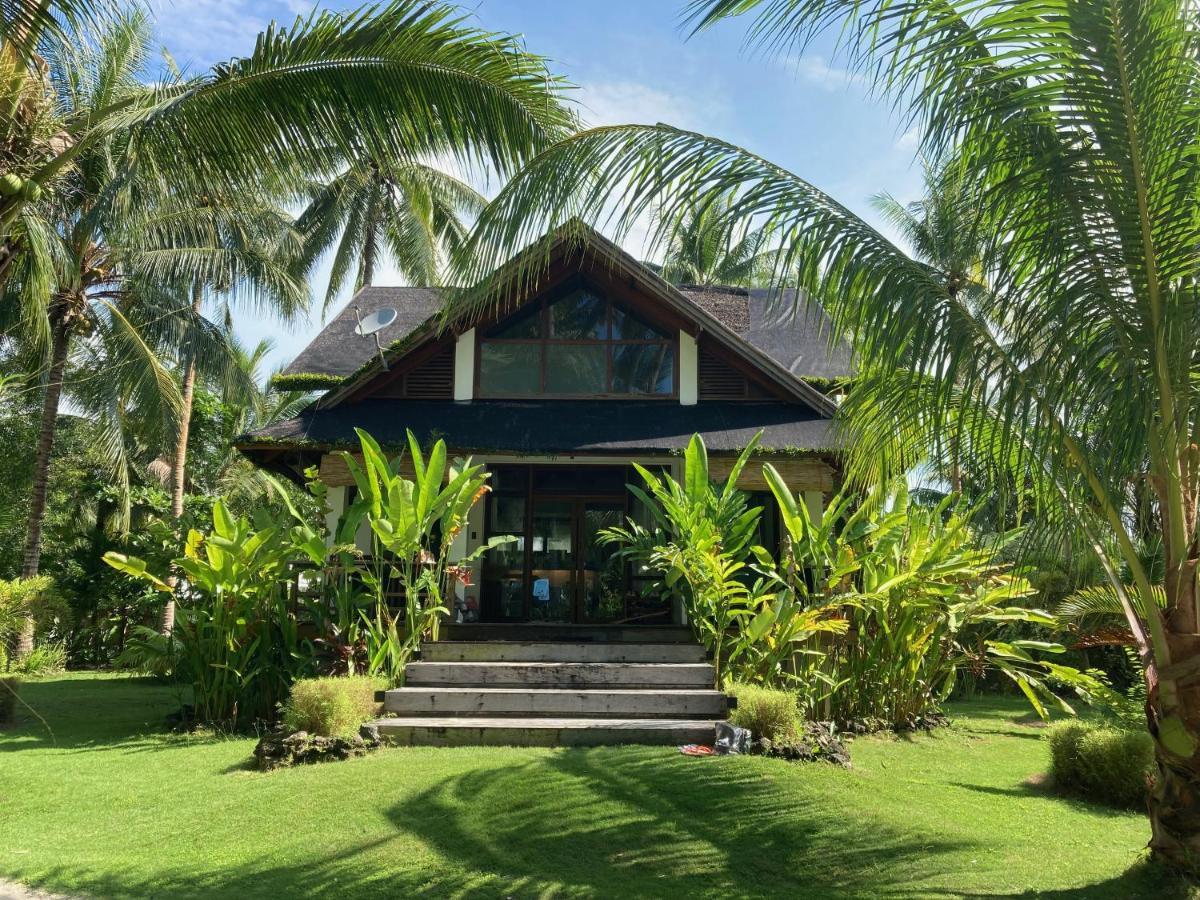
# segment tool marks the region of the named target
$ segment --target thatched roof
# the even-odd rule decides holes
[[[752,348],[768,356],[799,378],[839,379],[852,376],[850,350],[842,344],[831,344],[829,317],[815,304],[797,300],[794,289],[776,293],[761,289],[683,286],[679,286],[679,293],[744,340]],[[363,317],[386,306],[397,310],[397,320],[378,334],[384,348],[409,335],[428,320],[439,309],[440,295],[435,288],[395,287],[368,287],[361,289],[282,373],[286,376],[310,374],[344,377],[357,371],[376,353],[374,340],[355,334],[355,305]]]
[[[344,377],[354,373],[375,354],[375,342],[370,338],[356,334],[355,305],[363,317],[388,306],[398,311],[397,319],[389,326],[379,332],[380,343],[385,348],[412,332],[437,312],[440,304],[440,294],[435,288],[370,286],[361,289],[290,364],[282,371],[285,376],[314,374]]]

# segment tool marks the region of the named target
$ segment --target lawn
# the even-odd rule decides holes
[[[0,876],[50,889],[109,897],[283,897],[300,895],[430,897],[932,897],[1032,895],[1051,897],[1123,898],[1183,896],[1179,886],[1139,860],[1149,832],[1144,818],[1059,798],[1027,783],[1045,767],[1040,729],[1021,723],[1027,713],[1017,702],[991,700],[953,706],[954,726],[931,737],[858,740],[853,746],[854,770],[753,758],[691,759],[669,748],[539,749],[388,749],[366,759],[260,774],[245,767],[254,741],[164,734],[163,719],[176,702],[170,689],[136,678],[75,675],[26,685],[24,695],[46,720],[54,736],[30,717],[0,735]]]

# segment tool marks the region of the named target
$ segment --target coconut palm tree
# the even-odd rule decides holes
[[[659,274],[672,283],[702,286],[757,286],[770,282],[774,255],[769,248],[771,234],[765,229],[750,227],[747,222],[730,219],[727,212],[731,197],[718,197],[712,203],[683,210],[679,221],[669,224],[669,240]]]
[[[402,161],[438,155],[507,171],[570,126],[574,118],[561,103],[559,82],[512,39],[467,27],[444,6],[402,0],[346,14],[318,13],[286,30],[270,26],[250,55],[193,78],[170,68],[154,86],[138,81],[147,58],[148,15],[131,6],[97,37],[65,39],[49,31],[37,41],[38,57],[10,70],[0,97],[21,113],[0,123],[0,282],[5,288],[0,327],[22,329],[28,341],[46,345],[45,390],[23,571],[38,572],[49,460],[52,454],[56,416],[73,343],[101,318],[109,321],[177,414],[183,402],[153,344],[127,314],[132,297],[145,311],[166,285],[185,286],[192,299],[139,318],[146,327],[171,328],[196,319],[197,292],[229,275],[230,258],[220,227],[185,223],[186,216],[225,207],[212,198],[270,195],[287,198],[304,180],[334,172],[365,157]],[[265,266],[278,288],[287,282],[276,260],[235,249],[242,272]],[[165,202],[179,213],[143,230],[129,226]]]
[[[162,354],[173,338],[193,355],[187,367],[194,378],[194,361],[202,345],[211,357],[215,343],[197,329],[196,312],[179,301],[179,286],[253,280],[254,292],[285,312],[304,306],[307,289],[288,274],[287,259],[277,260],[279,216],[265,216],[245,202],[189,204],[173,194],[159,178],[132,176],[119,162],[129,140],[118,134],[107,143],[96,144],[76,156],[75,164],[61,176],[59,194],[23,208],[28,222],[43,210],[52,298],[43,320],[51,336],[45,393],[22,570],[32,577],[39,568],[48,473],[56,431],[59,405],[73,355],[90,354],[101,363],[92,367],[108,398],[127,399],[123,392],[139,395],[141,412],[160,404],[159,421],[165,429],[186,431],[187,414]],[[48,59],[48,77],[60,87],[60,106],[68,116],[103,107],[144,89],[138,79],[150,45],[149,19],[136,11],[114,21],[97,44],[62,45]],[[123,443],[114,431],[107,443],[118,477],[124,481]],[[28,290],[25,277],[9,280],[10,296]],[[18,651],[28,653],[32,636],[26,628]],[[124,416],[104,418],[109,428],[120,428]],[[35,344],[41,332],[32,330],[24,338]],[[265,245],[255,232],[271,232]]]
[[[998,0],[984,4],[944,0],[696,0],[688,6],[695,27],[709,27],[733,16],[752,15],[754,40],[793,53],[826,28],[840,35],[845,60],[918,125],[927,159],[961,158],[964,176],[978,191],[988,292],[973,303],[841,204],[798,176],[734,144],[664,125],[588,129],[540,155],[484,212],[461,283],[569,217],[612,222],[618,238],[656,207],[672,212],[737,191],[724,216],[773,228],[782,248],[776,271],[794,273],[857,346],[857,355],[892,377],[874,385],[857,383],[848,403],[861,414],[848,420],[851,436],[872,447],[863,424],[922,422],[924,428],[992,429],[990,454],[1094,546],[1139,649],[1148,688],[1147,723],[1156,747],[1157,777],[1150,804],[1153,853],[1194,872],[1200,855],[1200,451],[1200,253],[1200,167],[1195,164],[1200,148],[1200,24],[1191,0]],[[1139,557],[1126,492],[1131,473],[1143,472],[1164,544],[1166,608],[1155,602],[1155,579]],[[463,293],[461,303],[487,306],[498,298],[491,288]]]
[[[452,7],[420,0],[393,0],[346,13],[318,11],[287,28],[273,23],[260,36],[252,53],[191,77],[170,66],[158,81],[85,110],[69,102],[63,111],[57,106],[71,91],[47,74],[46,57],[60,54],[62,45],[93,40],[69,29],[69,20],[34,11],[0,32],[0,41],[21,42],[12,52],[0,52],[6,68],[0,81],[0,104],[12,114],[0,118],[0,277],[6,277],[20,255],[37,251],[39,235],[25,224],[21,213],[84,155],[99,146],[121,146],[121,161],[168,176],[176,192],[236,194],[263,185],[296,189],[315,178],[326,178],[363,159],[416,160],[446,157],[468,164],[487,164],[503,174],[573,126],[574,114],[562,103],[562,82],[548,73],[544,60],[527,52],[516,38],[474,29]],[[60,0],[54,7],[82,12],[105,4]],[[12,8],[26,11],[29,5],[16,0]],[[122,16],[141,13],[131,4]]]
[[[464,182],[425,163],[401,161],[389,167],[374,161],[352,166],[327,183],[313,187],[309,204],[297,219],[296,228],[305,238],[305,250],[300,262],[306,272],[332,247],[336,248],[324,303],[327,309],[354,269],[354,291],[372,284],[379,264],[388,258],[407,282],[418,287],[438,284],[444,260],[464,244],[467,228],[464,220],[474,220],[486,203],[484,197]]]

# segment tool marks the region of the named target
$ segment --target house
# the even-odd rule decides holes
[[[579,640],[599,637],[661,644],[689,640],[680,609],[672,609],[652,578],[634,572],[609,547],[594,541],[600,529],[643,514],[626,485],[638,481],[631,462],[678,473],[681,452],[695,432],[704,436],[714,477],[720,478],[755,434],[761,432],[761,461],[770,460],[813,509],[819,509],[837,474],[832,387],[852,375],[849,352],[829,340],[829,323],[820,310],[797,300],[794,292],[674,286],[596,232],[578,225],[542,239],[536,266],[521,255],[499,272],[535,271],[521,290],[508,278],[488,313],[439,319],[440,297],[433,288],[363,288],[283,373],[295,383],[329,385],[327,393],[297,417],[246,436],[240,446],[258,464],[294,477],[314,465],[329,488],[333,516],[340,515],[354,484],[338,451],[357,448],[354,427],[364,428],[386,447],[401,447],[408,428],[423,442],[444,438],[452,455],[471,456],[489,468],[492,489],[460,539],[464,553],[496,534],[516,537],[479,560],[469,587],[459,588],[451,639],[508,637],[573,642],[570,647],[532,649],[525,663],[579,663]],[[610,663],[659,663],[706,668],[692,647],[648,659],[626,649],[602,657]],[[355,333],[358,320],[380,310],[395,310],[394,320],[375,339]],[[739,486],[769,498],[759,464],[744,470]],[[477,653],[438,648],[453,663],[481,662]],[[775,517],[765,515],[763,543],[775,541]],[[490,661],[518,662],[509,646]],[[501,678],[496,670],[464,677]]]

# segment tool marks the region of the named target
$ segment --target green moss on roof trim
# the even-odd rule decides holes
[[[852,376],[834,378],[802,375],[797,378],[826,394],[834,393],[851,388],[856,379]]]
[[[408,334],[384,347],[382,352],[386,358],[391,360],[429,336],[426,331],[437,318],[436,314],[427,319],[419,326]],[[379,356],[376,352],[355,371],[341,379],[339,383],[349,384],[356,381],[378,366]]]
[[[341,376],[318,373],[296,373],[294,374],[275,374],[270,381],[271,387],[280,391],[302,391],[331,389],[343,383],[345,379]]]

